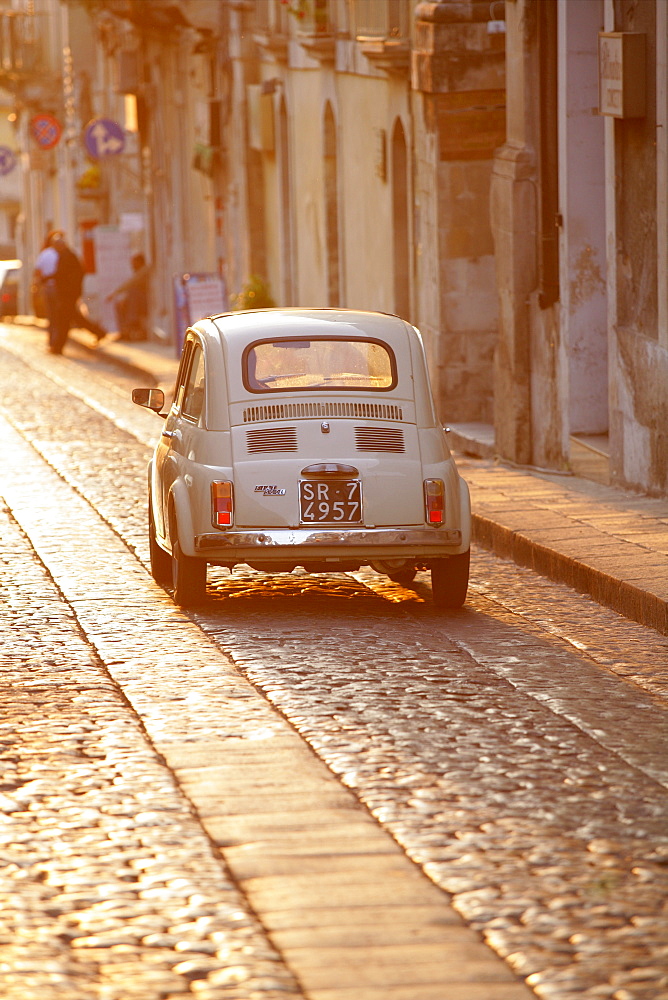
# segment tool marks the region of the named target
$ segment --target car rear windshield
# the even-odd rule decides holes
[[[244,354],[244,383],[252,392],[269,392],[320,389],[333,389],[386,391],[396,386],[396,365],[393,353],[386,344],[372,340],[309,338],[263,341],[250,346]]]

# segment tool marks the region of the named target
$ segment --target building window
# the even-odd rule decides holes
[[[380,37],[384,38],[395,37],[405,38],[409,36],[411,12],[414,5],[410,0],[356,0],[352,8],[353,30],[356,37]]]
[[[289,26],[293,9],[297,12],[298,4],[293,0],[262,0],[254,5],[255,30],[263,34],[272,34],[285,35],[289,34]]]
[[[305,14],[303,26],[299,29],[315,34],[331,34],[332,26],[330,17],[329,0],[310,0],[305,7]]]

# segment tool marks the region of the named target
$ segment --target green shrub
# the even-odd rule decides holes
[[[250,309],[271,308],[277,306],[270,293],[268,286],[260,276],[256,275],[252,275],[239,294],[231,296],[232,308],[235,311]]]

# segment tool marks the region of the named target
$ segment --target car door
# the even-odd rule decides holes
[[[184,420],[192,419],[183,413],[184,400],[189,397],[192,401],[192,382],[193,364],[198,349],[201,358],[201,349],[194,337],[188,336],[184,345],[176,383],[173,401],[163,427],[154,457],[154,478],[153,501],[156,530],[163,537],[168,537],[168,499],[171,488],[179,473],[180,457],[183,453]]]

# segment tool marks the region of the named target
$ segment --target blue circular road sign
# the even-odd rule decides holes
[[[125,145],[125,136],[122,127],[112,119],[98,118],[90,122],[85,131],[84,138],[86,148],[91,157],[98,159],[121,153]]]
[[[8,174],[13,170],[16,165],[16,154],[8,147],[4,146],[0,146],[0,177]]]

